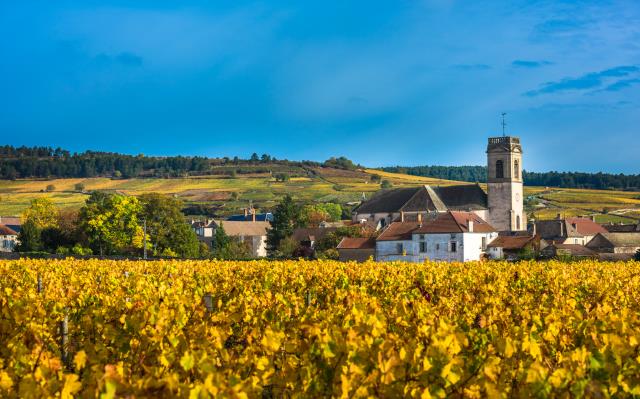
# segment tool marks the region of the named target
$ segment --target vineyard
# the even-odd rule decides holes
[[[351,264],[327,261],[250,262],[22,260],[0,262],[0,397],[190,397],[280,398],[285,397],[544,397],[627,397],[640,395],[640,263],[605,263],[591,262],[428,264],[377,263]]]

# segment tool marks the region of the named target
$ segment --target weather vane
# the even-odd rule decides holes
[[[506,123],[505,119],[506,113],[504,112],[503,111],[501,115],[502,117],[502,123],[501,121],[503,137],[505,137],[505,133]]]

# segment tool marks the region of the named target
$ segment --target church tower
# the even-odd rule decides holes
[[[487,156],[488,163],[487,173],[489,223],[499,231],[520,231],[526,229],[526,221],[523,209],[522,151],[519,137],[502,136],[504,137],[493,137],[488,139]]]

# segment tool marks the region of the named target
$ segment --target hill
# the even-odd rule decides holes
[[[133,178],[129,179],[95,178],[0,180],[0,215],[20,215],[34,197],[48,197],[61,208],[72,209],[81,207],[91,190],[115,191],[131,195],[138,195],[150,192],[157,192],[176,196],[184,201],[187,212],[196,215],[208,214],[222,216],[238,213],[251,202],[260,210],[271,209],[282,196],[288,193],[297,201],[312,202],[336,202],[348,209],[362,199],[363,193],[367,199],[381,188],[380,181],[388,180],[394,187],[405,187],[425,184],[436,185],[461,184],[456,181],[394,173],[371,169],[348,170],[324,167],[310,167],[300,170],[297,177],[291,177],[285,181],[278,181],[272,173],[255,173],[179,178]],[[537,187],[525,187],[525,206],[530,217],[551,218],[560,213],[566,216],[587,215],[596,215],[598,221],[629,222],[640,218],[640,193],[606,190],[562,189],[548,189]],[[74,189],[77,183],[84,184],[84,193]],[[46,191],[48,186],[55,186],[51,192]]]
[[[118,179],[102,177],[92,178],[0,180],[0,215],[19,215],[28,205],[31,199],[39,197],[48,197],[61,208],[79,208],[91,191],[100,190],[117,192],[132,195],[154,192],[173,195],[182,199],[193,213],[200,214],[199,210],[208,210],[218,215],[225,215],[237,213],[251,201],[257,209],[270,209],[285,194],[291,194],[297,201],[316,202],[335,202],[345,205],[362,200],[363,192],[367,199],[380,188],[380,180],[374,175],[379,175],[382,180],[389,180],[394,187],[428,184],[451,185],[459,182],[395,174],[371,170],[349,170],[317,166],[299,170],[297,176],[289,177],[283,181],[279,181],[274,173],[251,173],[230,175],[198,176],[179,178],[142,178]],[[75,189],[80,182],[84,187],[84,193]],[[47,186],[54,186],[49,192]],[[269,164],[262,166],[268,168]]]

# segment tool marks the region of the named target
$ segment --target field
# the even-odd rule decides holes
[[[464,264],[342,263],[326,261],[249,262],[22,260],[0,262],[0,396],[5,397],[138,397],[264,397],[523,397],[628,397],[640,395],[640,263],[535,263],[472,263]]]
[[[48,197],[61,208],[80,208],[92,190],[105,190],[135,195],[151,192],[157,192],[176,196],[184,200],[186,204],[200,204],[216,208],[219,214],[226,215],[239,212],[251,201],[258,209],[271,209],[282,196],[288,193],[298,200],[313,202],[337,202],[343,204],[356,202],[362,199],[363,193],[367,199],[380,189],[380,184],[371,180],[374,175],[378,175],[384,180],[388,180],[396,187],[416,186],[421,184],[442,185],[460,184],[460,182],[385,172],[373,169],[350,171],[327,168],[308,169],[308,177],[294,177],[285,182],[278,182],[269,174],[257,174],[239,175],[235,177],[221,176],[163,179],[156,178],[134,179],[112,179],[108,178],[0,181],[0,215],[17,216],[28,206],[31,199],[38,197]],[[633,192],[525,187],[525,194],[530,200],[526,208],[530,216],[544,219],[553,218],[559,213],[565,216],[595,215],[598,222],[634,222],[640,219],[640,193]],[[75,190],[77,182],[85,185],[84,193]],[[46,193],[47,185],[53,185],[56,189]]]
[[[154,178],[134,179],[116,179],[104,178],[0,181],[0,215],[17,216],[29,205],[31,199],[39,197],[48,197],[61,208],[80,208],[92,190],[105,190],[134,195],[138,195],[149,192],[156,192],[174,195],[183,199],[186,203],[215,205],[223,208],[222,213],[237,212],[251,201],[259,208],[271,208],[284,195],[288,193],[298,200],[343,203],[361,200],[363,193],[368,197],[374,192],[380,189],[380,185],[371,181],[374,172],[382,175],[397,187],[421,184],[456,184],[452,181],[388,174],[376,171],[346,171],[328,168],[314,168],[310,177],[295,177],[286,182],[278,182],[269,174],[239,175],[235,177],[221,176],[163,179]],[[76,191],[74,186],[79,183],[85,184],[85,193]],[[55,186],[53,191],[45,192],[48,185]]]

